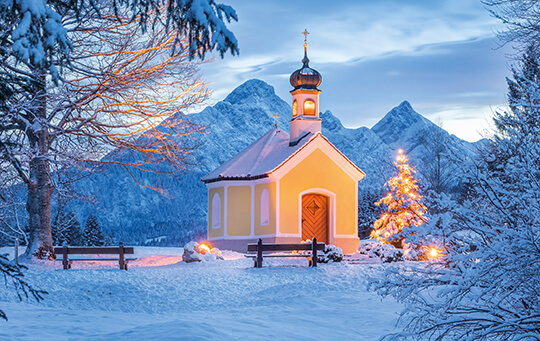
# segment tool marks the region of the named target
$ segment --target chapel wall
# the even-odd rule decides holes
[[[227,189],[227,236],[249,236],[251,233],[251,204],[252,200],[251,195],[251,186],[229,186]]]
[[[312,188],[322,188],[335,194],[336,198],[335,225],[335,235],[348,235],[352,237],[357,236],[357,218],[356,193],[357,183],[325,154],[319,148],[314,151],[284,176],[280,180],[280,192],[279,197],[280,213],[279,220],[280,232],[284,234],[300,234],[301,218],[299,194]]]

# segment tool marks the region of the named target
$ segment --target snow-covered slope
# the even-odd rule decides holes
[[[408,101],[404,101],[389,112],[375,125],[371,129],[390,149],[395,150],[403,148],[406,154],[414,161],[415,158],[423,159],[426,155],[426,151],[421,142],[421,137],[426,133],[439,134],[450,141],[449,145],[454,151],[463,156],[474,154],[476,150],[476,143],[470,143],[450,134],[432,122],[415,111]]]
[[[183,245],[185,240],[205,233],[207,200],[205,187],[199,179],[230,158],[274,127],[275,121],[273,117],[278,114],[278,127],[288,131],[291,106],[275,94],[273,87],[260,80],[249,80],[237,88],[222,101],[196,114],[190,115],[192,122],[207,125],[207,133],[199,137],[200,147],[192,155],[198,163],[186,172],[170,177],[152,173],[135,173],[136,178],[145,185],[159,184],[167,189],[171,197],[166,197],[137,185],[126,172],[116,167],[111,167],[82,181],[79,186],[86,192],[94,195],[99,203],[97,208],[87,204],[75,203],[71,205],[83,222],[90,213],[94,213],[100,218],[102,225],[116,237],[130,243],[142,243],[155,240],[166,245]],[[380,188],[392,170],[392,162],[398,148],[403,148],[409,155],[413,163],[421,167],[421,161],[426,155],[425,148],[417,141],[421,131],[441,129],[419,114],[405,101],[391,111],[371,129],[364,127],[353,129],[345,128],[337,117],[328,111],[321,114],[323,134],[352,161],[366,173],[366,177],[360,185],[361,189],[371,187]],[[474,152],[474,145],[451,135],[452,146],[459,154],[468,155]]]
[[[127,272],[118,269],[118,264],[113,262],[74,262],[71,270],[63,272],[61,262],[29,263],[24,278],[30,285],[49,292],[39,304],[31,298],[20,303],[16,292],[3,287],[0,291],[0,308],[6,312],[9,321],[0,320],[0,340],[18,341],[57,340],[83,341],[88,340],[281,340],[311,340],[322,339],[374,341],[391,332],[396,332],[397,313],[405,308],[390,297],[382,299],[374,292],[367,291],[367,277],[380,277],[385,269],[379,260],[358,254],[354,263],[335,263],[321,264],[316,268],[308,268],[305,258],[265,258],[263,268],[253,268],[253,262],[241,254],[230,252],[223,252],[225,260],[188,263],[181,261],[183,250],[178,248],[135,247],[135,260]],[[0,253],[12,250],[0,247]]]

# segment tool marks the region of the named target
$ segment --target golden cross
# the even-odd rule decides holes
[[[304,45],[307,46],[307,35],[310,33],[306,30],[308,29],[305,29],[304,32],[301,33],[305,36],[304,41]]]
[[[275,118],[275,127],[278,128],[278,124],[277,119],[281,117],[277,115],[277,112],[275,116],[272,117]]]

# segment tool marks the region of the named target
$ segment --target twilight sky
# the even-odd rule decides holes
[[[221,0],[237,11],[239,22],[228,25],[239,40],[240,56],[229,56],[203,66],[203,75],[214,91],[209,104],[213,105],[246,80],[254,78],[262,79],[273,86],[280,97],[291,102],[289,75],[300,67],[303,54],[303,29],[308,29],[308,54],[311,66],[322,74],[320,109],[332,111],[346,127],[372,126],[401,101],[408,100],[417,111],[433,121],[442,120],[444,129],[470,142],[478,140],[488,126],[492,112],[504,104],[507,91],[505,77],[510,75],[508,54],[512,52],[510,47],[498,48],[495,31],[502,28],[478,0],[413,0],[409,1],[319,0],[302,1],[280,0],[267,1]]]

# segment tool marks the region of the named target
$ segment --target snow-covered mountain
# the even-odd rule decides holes
[[[82,181],[79,185],[84,191],[94,195],[99,207],[73,202],[71,206],[83,221],[91,213],[97,214],[104,228],[114,236],[131,244],[158,241],[165,244],[181,244],[187,239],[206,232],[206,188],[200,181],[201,177],[212,170],[273,128],[277,113],[279,127],[288,129],[292,109],[289,103],[275,95],[273,87],[262,81],[253,79],[239,86],[222,101],[198,113],[189,116],[192,122],[207,125],[207,133],[198,138],[201,145],[193,154],[197,164],[184,173],[169,177],[153,173],[135,174],[145,186],[159,184],[167,189],[170,197],[164,196],[136,184],[127,173],[117,167],[111,167]],[[449,134],[416,112],[407,101],[392,110],[371,129],[364,127],[353,129],[345,128],[337,117],[328,111],[321,114],[323,134],[352,161],[366,173],[366,178],[360,183],[360,188],[380,188],[392,171],[392,162],[398,148],[403,148],[409,155],[412,163],[421,168],[422,159],[426,157],[426,150],[418,139],[419,134],[428,131],[437,131],[450,139],[453,150],[460,155],[472,155],[475,149],[474,145]]]

